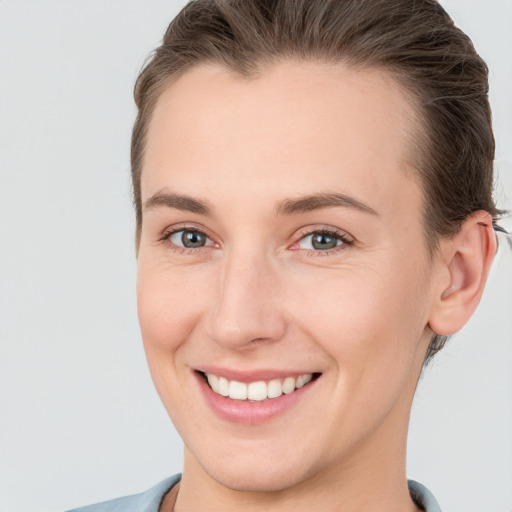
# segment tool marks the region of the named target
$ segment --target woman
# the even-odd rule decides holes
[[[196,0],[187,5],[170,25],[162,43],[137,80],[135,96],[139,111],[132,138],[132,174],[137,215],[138,299],[139,318],[150,371],[162,401],[185,444],[184,471],[142,494],[88,507],[81,510],[208,511],[366,510],[439,512],[434,496],[422,485],[405,479],[405,450],[411,403],[423,365],[468,321],[479,302],[495,252],[498,211],[492,199],[494,144],[487,93],[487,69],[468,39],[434,0],[418,2],[361,0],[327,1]]]

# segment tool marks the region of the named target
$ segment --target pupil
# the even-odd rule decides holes
[[[197,232],[185,231],[182,236],[182,242],[185,247],[190,248],[195,248],[204,246],[205,242],[205,239],[203,235]]]
[[[312,244],[315,249],[325,250],[328,249],[335,248],[337,244],[337,239],[334,237],[329,235],[318,233],[320,234],[315,234],[312,238]]]

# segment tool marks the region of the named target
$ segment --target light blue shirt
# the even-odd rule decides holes
[[[162,501],[167,493],[181,478],[181,474],[177,474],[164,480],[148,490],[142,493],[123,497],[99,503],[78,508],[67,512],[158,512]],[[426,512],[441,512],[438,502],[427,488],[421,484],[410,479],[408,482],[410,494],[417,506],[421,508]]]

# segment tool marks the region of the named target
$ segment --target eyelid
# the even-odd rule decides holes
[[[347,232],[343,230],[331,226],[321,225],[312,225],[301,228],[297,231],[295,236],[296,242],[307,236],[316,233],[325,233],[354,242],[355,238]]]

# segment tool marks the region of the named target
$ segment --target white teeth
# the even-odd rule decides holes
[[[312,377],[311,373],[306,375],[302,375],[298,377],[297,376],[296,384],[296,388],[300,388],[304,386],[306,384],[311,381]]]
[[[229,394],[229,382],[226,378],[222,377],[219,377],[218,384],[218,394],[222,395],[223,396],[228,396]]]
[[[247,385],[243,383],[236,381],[229,381],[229,397],[232,399],[243,400],[247,399]]]
[[[217,394],[237,400],[263,401],[268,398],[276,398],[283,394],[289,394],[305,385],[312,380],[312,373],[304,374],[297,377],[287,377],[283,380],[278,379],[274,379],[267,382],[263,381],[258,381],[247,384],[236,381],[230,381],[223,377],[220,377],[213,374],[207,373],[206,378],[212,390]]]
[[[267,399],[267,384],[263,381],[259,381],[251,383],[247,386],[248,391],[247,392],[247,397],[249,400],[260,401]]]
[[[219,377],[213,374],[207,374],[207,379],[209,384],[213,391],[214,391],[218,394],[220,394],[219,387]]]
[[[273,380],[269,381],[267,395],[268,393],[268,398],[275,398],[281,396],[283,392],[282,387],[281,381],[278,379]]]
[[[284,381],[282,386],[283,392],[283,393],[288,394],[292,393],[293,392],[295,388],[296,380],[294,377],[287,377]]]

